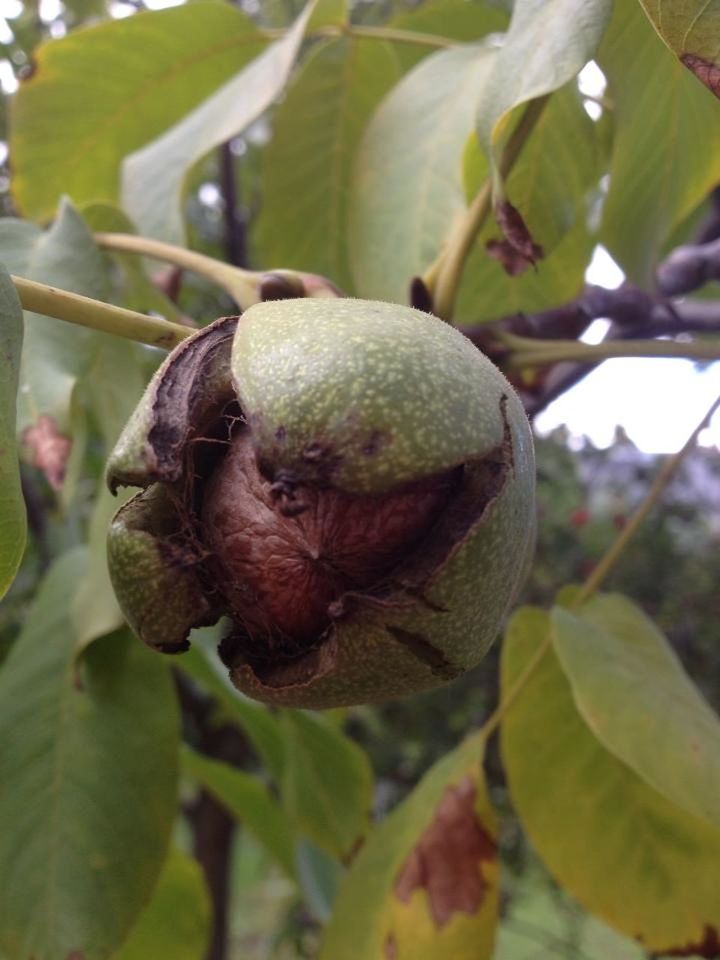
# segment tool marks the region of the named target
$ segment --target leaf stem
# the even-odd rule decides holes
[[[406,30],[384,26],[365,26],[352,24],[347,26],[335,25],[327,25],[312,32],[312,37],[340,37],[345,36],[370,39],[374,39],[420,46],[427,46],[437,49],[442,49],[457,45],[459,41],[437,35]],[[285,31],[267,28],[263,32],[268,38],[274,40],[283,35]]]
[[[210,280],[231,296],[241,309],[245,309],[260,300],[259,285],[264,274],[245,270],[191,250],[133,234],[109,233],[98,233],[93,236],[97,244],[104,249],[137,254],[155,259],[193,272]]]
[[[602,360],[614,358],[676,358],[700,360],[720,360],[720,340],[695,340],[687,342],[657,339],[639,340],[614,340],[597,344],[588,344],[573,340],[543,340],[521,337],[500,332],[497,337],[511,350],[504,364],[513,369],[550,365],[564,361],[595,363]]]
[[[692,432],[681,449],[663,463],[645,497],[609,549],[601,559],[583,585],[575,601],[575,605],[580,605],[589,599],[600,587],[619,560],[630,541],[635,535],[650,511],[657,502],[670,481],[695,443],[700,432],[708,424],[716,410],[720,407],[719,395]]]
[[[465,264],[470,251],[492,210],[493,190],[493,176],[488,175],[464,216],[453,231],[435,263],[430,266],[423,276],[424,283],[433,296],[434,311],[442,320],[451,321],[457,294]],[[498,176],[504,180],[512,170],[535,127],[549,99],[549,94],[529,101],[503,150],[498,166]]]
[[[12,280],[24,309],[65,321],[165,349],[171,349],[195,331],[191,328],[162,319],[152,317],[23,278],[12,276]]]

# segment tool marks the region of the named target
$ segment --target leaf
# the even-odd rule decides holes
[[[509,277],[498,263],[489,258],[483,246],[483,239],[491,236],[493,228],[489,226],[482,234],[471,253],[464,269],[455,316],[457,324],[475,325],[521,312],[529,313],[552,308],[575,297],[584,286],[584,274],[596,241],[590,234],[583,215],[548,256],[539,263],[536,269],[529,269],[520,276]]]
[[[226,763],[206,757],[186,747],[181,754],[183,771],[208,791],[225,807],[227,811],[249,830],[292,879],[295,873],[293,840],[289,823],[281,807],[258,777],[232,767]]]
[[[42,416],[50,419],[52,429],[61,436],[67,432],[71,421],[71,403],[74,390],[98,345],[111,339],[108,335],[36,314],[26,313],[26,329],[20,378],[19,427],[24,428],[38,424]],[[107,275],[105,263],[84,223],[71,205],[64,200],[55,222],[47,232],[36,235],[35,243],[27,250],[28,256],[23,274],[31,279],[97,299],[104,299],[107,292]]]
[[[263,50],[267,43],[248,17],[230,4],[203,0],[202,5],[196,3],[103,23],[43,44],[34,52],[34,70],[11,101],[10,147],[13,157],[13,197],[26,216],[42,219],[50,218],[62,194],[68,194],[78,203],[118,199],[120,165],[123,158],[173,125]]]
[[[500,199],[498,162],[501,150],[509,130],[511,114],[515,107],[559,89],[572,79],[594,55],[610,15],[612,0],[516,0],[509,29],[481,92],[477,121],[479,140],[489,160],[495,184],[496,200]]]
[[[320,960],[387,960],[410,957],[414,960],[435,960],[439,957],[451,957],[455,960],[483,960],[491,956],[498,910],[499,886],[495,820],[482,773],[483,740],[476,733],[435,765],[408,797],[373,831],[343,880],[324,939]]]
[[[69,608],[74,586],[86,570],[86,552],[78,550],[61,557],[44,581],[24,628],[0,674],[0,822],[13,825],[0,833],[0,875],[3,879],[3,896],[0,902],[0,946],[12,960],[61,960],[74,955],[89,960],[101,960],[118,947],[149,897],[165,858],[170,830],[175,817],[178,714],[168,666],[127,633],[117,633],[92,646],[80,663],[75,658],[76,639]]]
[[[376,111],[364,135],[356,160],[350,219],[350,253],[356,289],[360,296],[400,302],[406,302],[410,280],[433,261],[455,217],[465,211],[460,176],[461,160],[466,139],[473,126],[476,102],[493,60],[493,51],[476,44],[447,49],[427,57],[395,86]]]
[[[177,666],[215,698],[221,707],[227,720],[238,725],[246,735],[276,783],[280,784],[285,761],[285,747],[284,734],[278,717],[261,704],[252,701],[232,687],[224,667],[221,674],[216,654],[206,654],[198,640],[204,635],[210,634],[212,630],[198,630],[193,633],[193,642],[189,650],[177,659]]]
[[[337,891],[343,869],[337,861],[308,841],[301,838],[296,845],[296,863],[298,879],[304,902],[315,917],[323,923],[327,923],[332,911],[332,907]]]
[[[698,953],[710,956],[720,928],[720,898],[718,894],[719,831],[666,800],[598,741],[575,707],[571,688],[551,648],[521,691],[502,723],[502,752],[512,800],[532,844],[558,882],[587,909],[618,930],[640,941],[649,953]],[[504,641],[502,657],[502,690],[509,690],[550,630],[550,615],[535,608],[523,608],[512,617]]]
[[[327,276],[348,293],[353,289],[348,250],[348,203],[355,150],[371,112],[400,76],[392,45],[378,40],[342,38],[318,45],[305,62],[273,118],[273,137],[263,152],[263,204],[256,231],[260,263],[316,272]]]
[[[315,31],[327,26],[343,26],[348,23],[349,15],[349,5],[347,0],[317,0],[307,26],[308,33],[311,34]]]
[[[23,319],[22,310],[13,284],[5,268],[0,266],[0,598],[5,595],[15,576],[24,552],[27,529],[25,506],[21,488],[16,439],[16,399],[23,334]]]
[[[469,3],[465,0],[427,0],[408,10],[403,10],[392,17],[387,26],[394,29],[406,30],[421,34],[429,34],[464,43],[476,41],[491,33],[505,31],[509,22],[506,12],[488,4],[475,2]],[[394,45],[404,73],[432,52],[432,46],[399,42]]]
[[[324,851],[341,860],[346,860],[354,853],[369,827],[369,819],[372,803],[372,772],[368,758],[364,751],[321,714],[312,714],[299,711],[284,711],[281,717],[285,735],[286,756],[281,788],[283,804],[296,832],[304,835]]]
[[[548,255],[579,219],[588,216],[588,192],[600,177],[600,152],[596,139],[595,125],[585,111],[575,83],[571,83],[555,93],[538,120],[508,180],[508,192],[521,210],[530,232]],[[488,174],[488,164],[475,136],[470,136],[465,149],[463,164],[463,176],[466,198],[470,203]],[[498,236],[498,227],[490,222],[482,232],[478,242],[482,246],[492,236]]]
[[[177,850],[171,850],[150,901],[132,930],[128,939],[111,960],[149,960],[153,958],[170,957],[174,960],[203,960],[210,936],[211,904],[206,884],[199,864],[189,856]]]
[[[282,90],[295,61],[313,6],[312,0],[289,30],[209,97],[158,138],[126,158],[123,165],[122,178],[123,206],[144,235],[177,242],[182,240],[181,194],[186,175],[193,164],[215,147],[237,134],[269,107]]]
[[[716,96],[720,96],[720,60],[717,55],[720,48],[720,4],[714,0],[640,0],[647,15],[664,41],[686,67]]]
[[[121,301],[114,297],[115,302],[120,302],[130,309],[145,313],[155,312],[169,320],[182,323],[184,319],[179,309],[146,274],[142,256],[125,252],[104,250],[106,256],[109,256],[122,267],[123,275],[122,289],[117,292],[122,296]],[[80,211],[85,222],[93,233],[105,232],[110,233],[135,233],[134,226],[128,217],[118,208],[106,203],[91,203],[82,206]]]
[[[590,729],[606,748],[668,800],[720,830],[720,721],[684,672],[671,647],[652,622],[626,598],[619,595],[598,596],[575,613],[557,607],[552,614],[553,638],[557,655],[570,682],[577,707]]]
[[[610,170],[610,188],[604,207],[600,242],[606,246],[631,281],[645,287],[653,287],[654,270],[666,237],[703,200],[720,179],[720,124],[717,104],[709,92],[703,89],[662,44],[647,22],[635,0],[616,0],[615,13],[597,59],[609,82],[609,94],[614,105],[615,134]]]

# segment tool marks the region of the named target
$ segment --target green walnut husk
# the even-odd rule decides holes
[[[426,313],[393,304],[344,299],[298,299],[256,304],[240,318],[223,318],[184,342],[161,366],[109,459],[108,478],[111,490],[128,483],[144,489],[115,516],[109,535],[109,566],[119,601],[133,629],[148,645],[168,653],[186,650],[190,629],[226,617],[229,625],[219,651],[240,691],[265,702],[313,709],[380,701],[444,684],[478,664],[490,646],[526,574],[534,540],[534,463],[531,433],[521,403],[503,375],[460,333]]]

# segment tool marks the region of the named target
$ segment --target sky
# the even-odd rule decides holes
[[[606,361],[552,404],[536,418],[535,427],[542,435],[564,423],[575,437],[587,436],[595,447],[606,448],[612,443],[616,426],[621,425],[638,448],[647,453],[670,453],[679,450],[720,392],[720,363],[713,363],[700,368],[692,361],[653,358],[643,359],[627,358]],[[614,289],[623,282],[623,274],[605,250],[598,247],[586,275],[588,282]],[[701,445],[720,447],[720,410],[711,421],[710,428],[702,431],[698,441]],[[589,342],[598,342],[608,324],[601,320],[592,324],[583,339]]]

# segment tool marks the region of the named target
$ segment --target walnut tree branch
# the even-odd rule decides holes
[[[502,367],[509,357],[509,346],[501,341],[505,334],[535,338],[540,341],[577,339],[594,319],[603,318],[612,321],[604,341],[649,339],[663,336],[672,337],[684,334],[720,334],[720,301],[676,301],[649,293],[628,283],[615,290],[589,284],[576,299],[558,307],[532,315],[516,314],[479,327],[465,328],[463,332]],[[597,364],[589,363],[562,362],[553,364],[531,382],[516,384],[522,395],[529,415],[533,416],[586,375]]]

